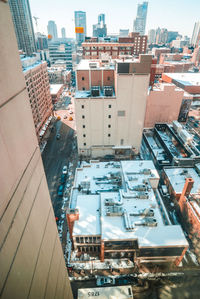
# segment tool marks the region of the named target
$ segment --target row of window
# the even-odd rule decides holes
[[[107,80],[108,81],[110,81],[110,77],[108,75]],[[82,81],[86,80],[85,79],[85,77],[82,77]]]

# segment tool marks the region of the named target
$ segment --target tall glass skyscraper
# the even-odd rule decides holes
[[[192,36],[191,41],[191,45],[195,46],[193,47],[199,46],[200,32],[200,22],[195,22],[195,23]]]
[[[24,51],[29,56],[31,56],[36,50],[36,46],[33,27],[32,20],[31,12],[30,9],[29,0],[9,0],[9,3],[13,21],[14,24],[15,32],[19,49]]]
[[[55,22],[51,20],[49,21],[48,22],[48,27],[47,25],[48,34],[52,36],[52,40],[57,39],[58,37],[57,30],[57,26]]]
[[[77,31],[81,31],[79,30],[76,31],[76,41],[78,45],[82,45],[80,44],[85,41],[85,38],[87,34],[86,25],[86,12],[80,11],[75,11],[75,28],[81,27],[83,28],[83,32],[81,33],[77,33]]]
[[[136,19],[134,20],[133,29],[134,32],[138,32],[142,35],[146,34],[145,33],[146,23],[147,12],[148,6],[148,2],[143,2],[142,4],[138,4],[137,13]]]

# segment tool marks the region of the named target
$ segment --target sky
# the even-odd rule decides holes
[[[128,29],[132,32],[133,24],[133,20],[135,19],[137,11],[137,4],[143,2],[138,0],[72,0],[29,0],[31,9],[32,16],[38,17],[38,28],[36,28],[35,21],[33,20],[35,30],[45,34],[47,34],[47,24],[49,20],[55,20],[58,30],[58,36],[61,37],[61,28],[65,27],[67,37],[75,37],[74,28],[74,11],[81,10],[86,12],[87,26],[87,36],[92,36],[92,25],[97,23],[98,14],[105,13],[108,33],[118,33],[120,29]],[[200,0],[149,0],[148,12],[147,12],[146,35],[149,29],[166,28],[170,31],[178,31],[182,36],[186,35],[191,37],[195,22],[200,21]]]

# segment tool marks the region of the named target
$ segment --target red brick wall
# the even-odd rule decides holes
[[[114,86],[114,70],[104,70],[103,73],[103,85],[106,86]],[[110,81],[109,79],[110,77]]]
[[[89,82],[89,70],[78,70],[77,73],[77,78],[78,90],[83,90],[84,87],[86,89],[84,90],[88,90],[90,89]],[[84,78],[84,80],[81,79]]]
[[[91,86],[101,86],[102,88],[102,70],[91,70]]]

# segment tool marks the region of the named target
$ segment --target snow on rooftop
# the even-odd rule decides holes
[[[93,161],[93,163],[83,165],[83,167],[76,170],[76,174],[70,202],[70,208],[77,208],[79,211],[79,220],[75,221],[73,235],[100,235],[102,240],[138,240],[139,247],[170,246],[188,246],[180,225],[166,225],[161,212],[152,187],[156,188],[159,181],[159,176],[152,161],[139,161],[103,162]],[[144,221],[149,219],[156,222],[156,226],[141,225]],[[152,213],[145,216],[145,212]]]
[[[100,216],[99,211],[100,207],[99,196],[97,195],[78,195],[77,198],[77,204],[76,208],[80,209],[79,210],[79,220],[75,221],[73,233],[75,235],[100,235]]]
[[[50,91],[51,95],[57,94],[59,91],[63,86],[63,84],[50,84]]]
[[[181,194],[185,183],[185,179],[187,178],[191,178],[194,180],[194,184],[192,190],[191,189],[191,194],[196,194],[199,192],[200,194],[200,177],[194,168],[181,168],[177,167],[175,168],[171,167],[173,168],[164,168],[164,170],[174,190],[177,194]]]
[[[200,85],[200,74],[198,73],[165,73],[165,75],[184,85],[189,86],[195,86]]]

